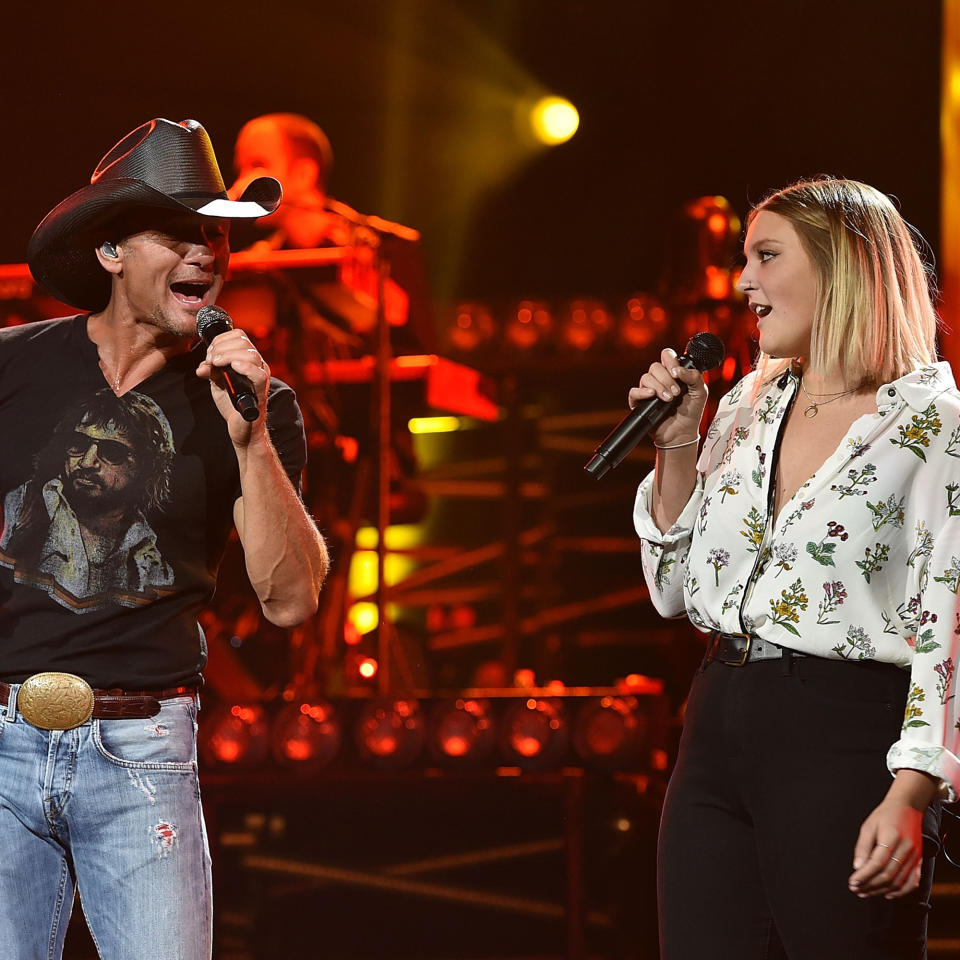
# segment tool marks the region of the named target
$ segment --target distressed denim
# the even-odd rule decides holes
[[[30,725],[15,709],[17,686],[12,687],[9,707],[0,707],[0,956],[5,960],[59,960],[77,888],[90,931],[103,960],[209,960],[213,946],[210,857],[200,802],[196,757],[196,702],[190,696],[163,701],[161,712],[153,718],[92,720],[70,731],[45,731]]]

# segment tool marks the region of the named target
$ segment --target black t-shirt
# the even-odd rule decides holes
[[[209,384],[194,373],[204,354],[203,344],[170,360],[164,368],[118,399],[106,384],[83,315],[0,330],[0,497],[3,501],[0,540],[0,680],[19,683],[35,672],[55,670],[79,674],[96,688],[156,689],[198,683],[207,656],[197,615],[213,594],[218,566],[231,530],[234,501],[241,494],[237,459],[223,420],[210,397]],[[307,456],[302,420],[293,390],[279,380],[270,381],[267,425],[286,472],[297,486]]]

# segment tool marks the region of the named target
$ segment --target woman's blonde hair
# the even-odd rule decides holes
[[[918,250],[919,234],[906,223],[888,197],[869,185],[846,179],[820,178],[803,180],[769,195],[749,213],[747,225],[762,211],[774,212],[791,222],[816,269],[818,281],[809,361],[825,374],[838,374],[851,386],[876,385],[896,379],[919,365],[935,362],[937,319],[932,302],[935,293],[932,276]],[[761,354],[760,370],[770,370],[769,358]]]

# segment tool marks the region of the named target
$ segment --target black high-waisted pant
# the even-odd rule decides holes
[[[713,661],[694,677],[677,762],[666,796],[661,825],[658,863],[661,948],[663,960],[833,960],[915,960],[926,957],[925,942],[934,859],[939,848],[939,804],[933,804],[924,817],[924,864],[919,890],[901,899],[858,898],[847,887],[859,826],[884,797],[892,781],[884,763],[888,747],[899,738],[909,674],[889,664],[796,657],[785,660],[757,661],[738,668]]]

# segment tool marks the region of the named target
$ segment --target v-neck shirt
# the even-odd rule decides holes
[[[59,670],[79,674],[95,687],[158,688],[199,684],[206,657],[205,641],[196,618],[213,593],[217,570],[232,529],[233,506],[241,491],[237,458],[224,421],[212,400],[209,384],[194,373],[204,354],[203,344],[173,357],[159,370],[117,398],[104,378],[96,346],[88,337],[85,314],[0,330],[0,493],[4,511],[0,548],[0,679],[16,683],[37,672]],[[149,485],[153,498],[132,493],[121,504],[123,518],[113,536],[96,539],[96,512],[82,496],[84,487],[98,491],[98,474],[77,480],[69,474],[80,456],[122,459],[116,450],[78,435],[75,429],[91,409],[113,409],[117,403],[147,424],[145,460],[164,476]],[[274,378],[268,393],[267,426],[284,468],[296,487],[307,456],[302,419],[293,390]],[[136,491],[154,478],[137,475]]]

